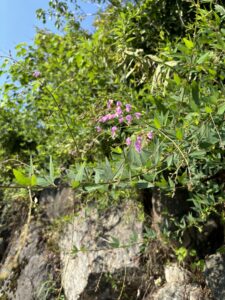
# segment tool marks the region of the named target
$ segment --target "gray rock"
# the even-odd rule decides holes
[[[136,297],[140,283],[138,272],[139,272],[139,261],[140,243],[142,240],[142,222],[137,220],[137,210],[135,213],[135,207],[130,203],[120,207],[109,209],[105,214],[99,214],[94,208],[88,213],[83,209],[79,215],[74,218],[73,222],[66,227],[60,241],[62,270],[62,282],[65,294],[68,300],[85,299],[100,300],[115,299],[119,296],[120,288],[114,294],[107,279],[108,274],[113,275],[113,278],[117,278],[119,282],[123,282],[125,277],[127,289],[125,294],[129,294],[129,287],[132,292],[133,298],[130,295],[130,299],[136,299]],[[112,237],[116,238],[120,243],[120,247],[113,248],[110,244]],[[131,238],[136,234],[136,244],[128,247],[122,247],[130,244]],[[72,253],[74,247],[85,250],[76,253]]]
[[[180,267],[175,263],[167,266],[165,266],[165,278],[167,282],[168,283],[172,283],[177,282],[181,284],[182,283],[186,283],[186,284],[190,282],[190,273],[186,270]]]
[[[204,273],[207,285],[208,285],[212,292],[212,293],[216,300],[224,300],[225,298],[225,255],[223,255],[218,253],[213,255],[212,255],[205,260],[205,268]]]
[[[30,300],[55,299],[59,296],[60,280],[67,300],[109,300],[118,298],[123,299],[124,294],[131,300],[136,300],[142,281],[142,273],[139,262],[143,225],[137,218],[138,210],[133,202],[112,208],[103,213],[98,213],[96,209],[90,208],[81,210],[79,214],[74,215],[74,207],[75,199],[74,192],[68,188],[62,189],[46,189],[40,193],[38,207],[39,213],[37,219],[33,218],[29,226],[29,230],[19,256],[18,262],[12,270],[9,266],[19,247],[20,235],[25,220],[21,221],[21,226],[11,233],[10,242],[6,250],[6,254],[1,266],[0,274],[6,273],[5,279],[0,289],[0,299],[15,300]],[[70,223],[64,223],[64,232],[59,235],[59,242],[61,263],[60,278],[59,273],[59,258],[49,249],[45,237],[45,227],[58,218],[66,216],[70,214]],[[76,247],[81,250],[76,253]],[[115,244],[114,249],[110,242]],[[131,238],[133,238],[133,243],[131,246]],[[118,239],[120,246],[116,245]],[[58,241],[54,238],[56,245]]]
[[[22,300],[45,299],[55,299],[50,296],[55,287],[55,270],[59,262],[48,248],[46,241],[42,238],[45,231],[46,224],[50,224],[55,218],[63,216],[68,213],[73,213],[73,203],[74,199],[73,190],[66,188],[61,189],[46,189],[41,192],[39,200],[38,208],[41,213],[38,220],[33,219],[29,225],[29,230],[27,235],[25,238],[25,244],[21,246],[20,234],[23,229],[24,220],[21,220],[21,224],[11,235],[10,242],[6,251],[6,257],[0,268],[0,273],[3,278],[7,278],[3,282],[0,288],[0,299],[4,297],[9,300]],[[20,249],[18,262],[15,262],[14,259],[18,249]]]
[[[206,300],[204,296],[201,288],[195,285],[191,284],[181,284],[176,282],[172,283],[168,283],[166,284],[161,288],[160,288],[156,294],[151,296],[152,297],[145,300]]]
[[[7,295],[7,300],[26,300],[41,299],[37,297],[44,291],[45,284],[50,280],[51,274],[49,266],[48,253],[44,246],[40,244],[40,241],[42,233],[40,224],[33,221],[30,225],[29,233],[27,237],[26,243],[20,254],[18,267],[12,271],[8,279],[5,281],[3,286],[0,291],[0,295]],[[16,234],[13,240],[12,240],[8,255],[6,260],[1,269],[7,269],[8,264],[11,258],[15,253],[15,251],[18,247],[18,237]],[[15,287],[12,291],[12,286],[16,286],[16,290]]]

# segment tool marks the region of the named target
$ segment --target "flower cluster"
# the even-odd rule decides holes
[[[140,119],[141,115],[141,113],[140,112],[136,112],[132,115],[133,114],[130,114],[132,108],[131,104],[125,104],[125,108],[123,111],[123,104],[119,101],[117,101],[115,107],[113,107],[114,103],[114,101],[112,100],[108,100],[107,105],[108,112],[107,114],[100,117],[98,121],[101,123],[105,123],[111,120],[116,119],[117,119],[120,124],[125,123],[127,123],[127,125],[130,125],[132,122],[134,118],[139,119]]]
[[[98,133],[102,132],[103,128],[106,124],[110,126],[111,135],[113,139],[115,139],[119,130],[121,125],[126,126],[130,126],[134,121],[139,120],[142,116],[141,112],[136,112],[132,113],[132,105],[128,103],[124,105],[119,101],[118,100],[115,104],[114,101],[110,99],[107,103],[107,113],[104,115],[98,118],[97,122],[98,122],[96,129]],[[137,152],[140,153],[143,147],[143,142],[147,140],[148,141],[152,140],[153,138],[153,132],[151,131],[146,134],[139,134],[134,142],[134,146]],[[132,144],[133,136],[132,137],[127,137],[125,141],[125,145],[129,146]]]

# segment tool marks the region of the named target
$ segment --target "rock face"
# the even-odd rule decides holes
[[[138,211],[132,202],[109,209],[103,213],[98,213],[96,209],[91,207],[80,210],[75,215],[74,210],[76,198],[72,190],[68,188],[56,189],[47,188],[38,195],[38,204],[31,220],[25,241],[19,252],[18,263],[11,268],[10,263],[20,247],[20,238],[26,218],[22,219],[20,225],[12,232],[0,266],[0,275],[6,273],[5,280],[0,282],[0,300],[50,300],[57,299],[60,291],[64,290],[65,299],[102,300],[121,298],[137,299],[137,294],[141,283],[142,273],[139,267],[140,244],[142,240],[142,222],[137,219]],[[62,220],[69,220],[66,224],[62,222],[61,232],[54,232],[54,222]],[[54,247],[49,245],[50,239],[54,239]],[[50,226],[52,230],[45,230]]]
[[[160,288],[158,290],[154,295],[151,295],[145,299],[147,300],[204,300],[208,299],[201,288],[201,287],[191,283],[191,274],[187,271],[176,264],[173,264],[165,267],[165,273],[166,283]]]
[[[65,294],[68,300],[85,299],[100,300],[117,299],[121,293],[125,294],[129,299],[137,299],[138,290],[141,284],[141,277],[139,274],[139,263],[140,243],[142,240],[142,222],[138,221],[134,206],[130,203],[126,205],[110,209],[103,214],[99,214],[96,210],[92,210],[88,213],[83,210],[80,212],[79,216],[74,219],[72,223],[67,226],[64,233],[61,238],[60,247],[61,251],[62,271],[62,282]],[[118,286],[113,289],[113,278],[117,280]],[[113,276],[110,283],[111,274]],[[78,248],[82,250],[77,252]],[[133,211],[131,212],[131,206]]]
[[[220,253],[212,255],[206,259],[205,264],[205,271],[204,273],[206,280],[207,285],[209,286],[212,292],[212,293],[216,300],[224,300],[225,298],[225,255],[219,254]]]
[[[16,229],[11,235],[10,242],[6,251],[5,258],[0,270],[3,277],[7,277],[0,286],[0,299],[15,300],[49,299],[55,299],[54,294],[55,285],[59,277],[56,270],[59,269],[59,258],[51,251],[47,245],[47,240],[45,239],[46,231],[46,227],[57,217],[62,217],[68,213],[73,211],[74,196],[72,190],[68,189],[56,190],[58,189],[46,189],[39,194],[39,201],[37,218],[32,218],[27,235],[25,238],[25,243],[21,245],[21,232],[23,231],[24,221],[26,220],[21,220],[21,226]],[[12,259],[16,254],[19,248],[19,255],[17,264],[13,266],[13,270],[11,264]]]

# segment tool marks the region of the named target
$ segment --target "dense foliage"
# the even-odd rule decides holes
[[[41,185],[54,184],[55,177],[59,177],[81,191],[94,191],[108,193],[133,187],[144,188],[158,187],[172,196],[179,187],[188,190],[193,209],[178,222],[178,232],[186,227],[194,225],[199,227],[213,213],[217,213],[223,221],[224,182],[225,174],[224,162],[225,134],[224,119],[225,105],[225,28],[225,7],[222,2],[210,0],[189,1],[185,0],[144,0],[140,1],[110,1],[104,11],[98,13],[95,23],[96,31],[92,34],[82,29],[64,1],[50,1],[50,13],[56,17],[56,26],[64,28],[61,35],[42,30],[38,31],[33,45],[20,44],[16,48],[16,58],[6,57],[2,63],[2,72],[6,73],[8,78],[2,89],[0,118],[1,130],[0,142],[1,146],[0,154],[2,167],[1,178],[2,185],[13,184],[15,175],[19,184]],[[29,180],[26,166],[30,164],[31,158],[35,176]],[[45,20],[45,11],[39,10],[37,15]],[[53,175],[53,163],[56,168]]]

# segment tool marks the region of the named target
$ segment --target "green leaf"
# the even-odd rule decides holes
[[[15,177],[17,183],[21,185],[28,186],[32,185],[31,184],[31,178],[27,177],[21,172],[15,169],[13,169],[13,173]]]
[[[108,185],[104,184],[106,185],[100,184],[97,184],[93,185],[86,185],[84,186],[84,190],[88,192],[92,192],[100,190],[101,191],[107,191],[108,189]]]
[[[72,188],[76,189],[77,188],[80,186],[80,182],[79,181],[75,181],[75,180],[71,182],[71,184]]]
[[[185,44],[185,45],[188,49],[192,49],[194,47],[194,43],[192,41],[185,38],[183,38],[183,40]]]
[[[218,114],[220,115],[224,114],[225,110],[225,103],[224,103],[218,107]]]
[[[173,155],[169,155],[166,160],[168,168],[169,167],[171,166],[173,161],[174,155],[172,154]]]
[[[210,59],[211,54],[212,53],[208,52],[204,54],[197,60],[197,64],[201,64],[208,60],[209,57]]]
[[[195,158],[200,158],[198,159],[203,158],[205,159],[206,151],[204,150],[200,150],[198,151],[194,151],[189,154],[191,158],[192,157]]]
[[[105,159],[104,173],[105,171],[104,176],[105,176],[104,180],[108,181],[112,180],[114,176],[113,173],[110,163],[107,157]]]
[[[174,80],[178,86],[179,84],[180,86],[181,80],[178,74],[174,73]]]
[[[160,129],[161,127],[161,125],[158,119],[158,118],[155,117],[154,120],[154,124],[157,129]]]
[[[54,182],[54,168],[52,158],[52,156],[50,156],[49,165],[49,177],[51,182]]]
[[[36,182],[37,180],[37,185],[40,186],[44,187],[48,186],[50,182],[46,179],[43,177],[37,177]]]
[[[146,181],[142,180],[141,180],[137,182],[136,187],[139,189],[146,189],[152,187],[152,184]]]
[[[122,152],[124,151],[120,148],[122,147],[117,146],[119,147],[113,148],[111,148],[113,153],[120,154],[124,153]]]
[[[85,169],[85,165],[86,165],[84,162],[83,164],[79,166],[77,173],[75,177],[75,181],[82,182],[84,175]]]
[[[212,113],[212,109],[208,106],[206,106],[205,109],[206,113],[211,114]]]
[[[33,174],[30,179],[31,186],[36,186],[37,184],[37,177]]]
[[[183,134],[181,129],[179,128],[177,128],[176,131],[176,137],[178,140],[182,140],[183,138]]]
[[[199,91],[199,87],[197,82],[195,81],[193,81],[192,84],[192,97],[196,106],[200,106],[200,102]]]
[[[215,7],[216,12],[217,12],[221,14],[224,19],[225,15],[225,8],[223,6],[216,4]]]

